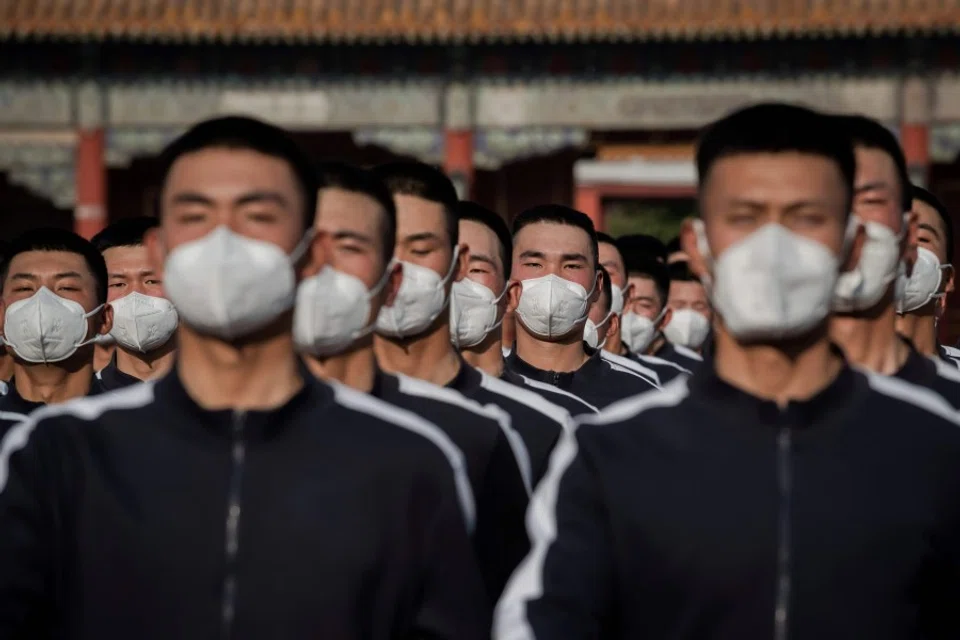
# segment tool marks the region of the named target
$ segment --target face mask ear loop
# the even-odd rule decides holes
[[[316,236],[316,229],[312,227],[305,232],[305,233],[298,244],[290,255],[290,262],[295,265],[303,258],[309,248],[310,244]]]

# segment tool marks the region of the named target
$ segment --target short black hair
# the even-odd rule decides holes
[[[492,211],[472,201],[459,201],[456,210],[459,221],[468,220],[476,222],[485,226],[494,232],[500,242],[500,255],[503,265],[504,278],[509,280],[512,269],[512,250],[513,246],[512,237],[506,221],[500,216]]]
[[[107,269],[103,256],[91,242],[72,232],[58,228],[37,228],[25,232],[11,241],[0,271],[0,283],[5,284],[12,260],[18,255],[33,251],[64,252],[77,254],[83,257],[95,280],[97,301],[99,305],[107,302]]]
[[[933,208],[938,214],[943,222],[946,235],[944,241],[946,249],[946,254],[948,262],[952,265],[954,250],[954,230],[951,215],[942,202],[938,197],[928,190],[916,185],[911,185],[911,194],[913,199],[923,202]]]
[[[441,170],[425,163],[410,161],[398,161],[377,166],[372,170],[386,185],[392,195],[409,195],[442,205],[445,213],[447,232],[450,238],[451,246],[456,246],[459,240],[456,208],[459,200],[454,184]]]
[[[667,266],[670,282],[678,281],[683,282],[700,282],[700,280],[691,270],[687,261],[678,261],[668,265]]]
[[[384,267],[388,263],[394,254],[396,239],[396,207],[390,191],[381,179],[371,171],[341,162],[327,161],[318,163],[317,168],[318,198],[317,212],[322,201],[322,190],[334,188],[363,195],[377,202],[382,211],[381,228],[381,240],[383,244]]]
[[[185,155],[207,149],[220,148],[225,149],[248,150],[283,160],[289,165],[297,181],[304,205],[304,228],[309,229],[313,224],[317,194],[316,179],[313,163],[296,142],[282,128],[253,118],[242,116],[227,116],[201,121],[168,145],[159,155],[160,185],[158,192],[157,214],[162,216],[162,193],[171,170],[176,161]]]
[[[600,264],[598,268],[601,274],[601,299],[605,299],[606,303],[603,309],[605,315],[610,312],[612,305],[612,282],[608,270]]]
[[[159,226],[159,221],[156,217],[140,216],[119,220],[109,225],[93,237],[91,241],[95,248],[102,253],[109,249],[117,247],[127,247],[142,246],[147,232],[151,229]]]
[[[709,125],[703,130],[697,145],[696,158],[699,186],[704,186],[715,163],[727,157],[752,154],[797,152],[826,158],[834,162],[847,189],[846,214],[851,210],[856,166],[852,142],[836,117],[826,115],[804,107],[780,103],[763,103],[741,109]]]
[[[599,253],[597,235],[592,220],[584,213],[562,205],[552,204],[545,204],[532,207],[522,212],[514,219],[512,232],[514,239],[523,228],[532,224],[541,223],[551,223],[572,226],[582,229],[588,236],[590,241],[593,261],[595,267],[599,266]]]
[[[675,236],[668,241],[665,245],[666,252],[668,257],[673,253],[681,252],[682,250],[680,236]]]
[[[661,262],[665,262],[667,255],[667,249],[662,241],[654,236],[643,234],[632,234],[622,236],[617,239],[616,244],[625,261],[627,261],[631,258],[639,258],[645,256]]]
[[[909,211],[912,205],[911,192],[911,185],[906,160],[903,150],[893,132],[879,122],[861,115],[840,115],[835,117],[851,141],[854,147],[862,147],[881,151],[888,155],[894,163],[897,174],[903,212]]]
[[[628,276],[639,276],[651,279],[654,283],[658,294],[661,300],[661,308],[666,305],[668,299],[670,282],[670,276],[667,265],[650,256],[642,255],[638,255],[626,259],[626,263]]]

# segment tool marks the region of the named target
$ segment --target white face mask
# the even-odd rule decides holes
[[[896,234],[885,225],[870,221],[861,221],[865,232],[865,240],[857,267],[850,271],[839,274],[833,297],[833,311],[848,312],[864,311],[872,308],[879,302],[897,276],[900,256],[902,234]],[[906,217],[902,224],[905,231],[907,222]]]
[[[669,342],[694,350],[700,349],[710,330],[710,324],[706,316],[692,309],[679,309],[673,311],[670,321],[664,329],[664,335]]]
[[[450,306],[451,330],[451,340],[456,348],[461,349],[475,346],[481,343],[488,334],[500,326],[502,319],[499,315],[499,303],[506,293],[507,288],[498,296],[487,287],[475,281],[466,278],[453,284]]]
[[[586,320],[589,306],[589,299],[596,285],[588,292],[580,284],[561,278],[553,273],[546,276],[521,281],[522,290],[516,314],[528,331],[541,338],[560,338],[568,335]]]
[[[621,319],[621,338],[631,352],[643,355],[658,333],[656,326],[661,320],[666,312],[665,307],[656,318],[652,319],[633,312],[624,313]]]
[[[618,286],[611,283],[611,312],[617,315],[622,315],[625,303],[623,290]]]
[[[599,328],[608,323],[614,312],[611,310],[600,323],[596,324],[588,318],[584,327],[584,340],[591,349],[598,350],[603,348],[607,340],[606,334],[601,342],[599,338]]]
[[[818,326],[829,314],[840,265],[840,258],[819,242],[803,237],[776,223],[768,223],[728,248],[713,261],[712,294],[714,307],[721,316],[728,331],[736,338],[743,341],[781,340],[802,336]],[[698,241],[705,258],[710,258],[702,221],[697,220],[695,225]],[[851,229],[856,230],[856,222],[848,227],[847,238]]]
[[[403,280],[392,306],[382,308],[376,322],[376,333],[387,337],[404,338],[418,335],[428,329],[445,308],[447,301],[445,286],[454,273],[458,264],[459,247],[455,247],[450,266],[446,275],[442,277],[432,269],[407,262],[401,262],[403,269]]]
[[[381,292],[393,270],[391,261],[380,280],[369,291],[359,278],[326,266],[321,272],[302,281],[297,290],[293,330],[294,342],[299,350],[317,356],[328,356],[343,352],[357,340],[373,331],[373,324],[370,320],[371,300]]]
[[[54,363],[68,359],[81,347],[94,342],[95,337],[85,341],[88,330],[87,319],[99,312],[104,306],[100,305],[87,313],[80,304],[57,295],[44,286],[30,297],[10,304],[6,309],[4,327],[4,343],[11,347],[22,360],[33,363]]]
[[[171,302],[164,298],[149,296],[134,292],[115,300],[111,304],[114,311],[113,326],[110,334],[122,348],[143,353],[148,353],[166,344],[176,331],[179,320],[177,312]]]
[[[293,267],[308,247],[313,234],[309,231],[292,254],[288,255],[278,246],[269,242],[252,239],[236,233],[225,226],[219,226],[203,237],[177,247],[166,259],[164,278],[165,291],[185,324],[201,333],[227,340],[243,337],[265,327],[293,306],[295,296],[295,276]]]
[[[903,272],[898,277],[896,297],[896,312],[902,314],[907,313],[920,309],[931,301],[943,297],[944,293],[939,291],[942,280],[942,272],[951,265],[941,265],[936,255],[925,247],[917,247],[917,259],[909,279]]]

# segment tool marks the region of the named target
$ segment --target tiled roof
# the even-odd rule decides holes
[[[826,35],[913,32],[960,31],[960,0],[0,0],[0,37],[80,37],[98,39],[108,37],[142,40],[288,41],[297,42],[350,41],[465,41],[537,38],[562,40],[746,38],[814,34]]]

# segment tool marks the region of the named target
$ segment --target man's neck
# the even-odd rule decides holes
[[[909,356],[909,347],[898,337],[895,326],[895,310],[892,302],[872,312],[847,315],[835,315],[830,321],[830,337],[843,351],[848,361],[867,370],[884,375],[892,375],[901,369]]]
[[[917,314],[913,312],[896,316],[896,331],[908,339],[920,353],[926,356],[937,356],[938,344],[936,332],[936,321],[933,312]]]
[[[532,335],[518,322],[516,334],[515,352],[520,359],[539,370],[563,373],[573,372],[579,370],[589,358],[583,347],[582,337],[582,329],[572,332],[570,336],[560,341],[552,342],[543,341]]]
[[[503,356],[501,335],[499,327],[486,336],[483,342],[478,345],[461,350],[461,355],[466,362],[473,367],[481,370],[490,375],[498,378],[502,376],[505,364]]]
[[[52,364],[39,364],[15,362],[13,379],[18,394],[25,400],[32,402],[42,402],[47,404],[63,402],[75,398],[86,396],[90,391],[94,374],[91,352],[85,362],[79,363],[68,362]]]
[[[337,381],[349,387],[368,394],[373,390],[377,369],[377,365],[371,337],[367,343],[346,353],[324,358],[312,356],[307,356],[303,359],[311,373],[320,379]]]
[[[441,314],[441,317],[427,333],[412,339],[395,340],[376,335],[374,342],[376,359],[382,369],[390,373],[399,373],[442,386],[447,384],[456,377],[460,370],[461,362],[458,354],[451,344],[448,314]]]
[[[833,353],[825,325],[809,337],[789,344],[777,345],[740,345],[721,327],[717,328],[715,340],[716,355],[715,364],[717,375],[732,385],[754,396],[776,402],[779,406],[785,406],[789,401],[808,399],[829,385],[843,367],[843,360]]]
[[[658,331],[657,332],[656,336],[647,348],[644,355],[655,355],[666,344],[666,340],[662,332]]]
[[[177,372],[190,396],[200,405],[209,410],[236,409],[264,410],[282,406],[300,390],[304,384],[289,328],[290,316],[285,314],[284,323],[235,344],[199,334],[184,325],[178,331],[179,354],[177,360]]]
[[[168,343],[153,351],[145,354],[128,350],[122,347],[118,346],[115,352],[117,370],[143,381],[163,376],[170,370],[176,358],[175,339],[171,339]]]

